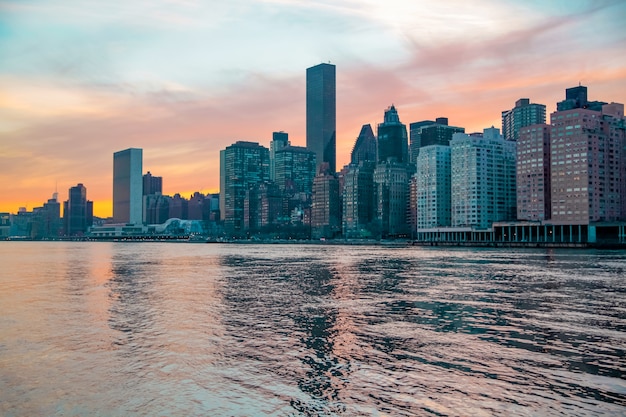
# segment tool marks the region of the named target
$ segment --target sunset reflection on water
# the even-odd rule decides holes
[[[626,254],[599,251],[408,248],[318,245],[214,245],[167,243],[4,242],[0,246],[0,260],[3,264],[0,329],[0,415],[315,415],[330,416],[494,415],[613,415],[626,413],[626,354],[626,285],[623,280]]]

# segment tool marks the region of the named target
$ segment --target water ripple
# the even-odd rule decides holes
[[[356,247],[323,245],[198,245],[167,243],[85,243],[7,242],[0,245],[0,261],[4,266],[0,296],[0,414],[8,416],[35,415],[95,415],[128,416],[176,415],[257,416],[413,416],[520,415],[575,416],[626,415],[626,254],[607,251],[531,250]]]

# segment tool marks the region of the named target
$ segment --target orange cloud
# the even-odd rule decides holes
[[[287,131],[294,145],[305,145],[305,68],[295,75],[273,77],[260,72],[242,70],[226,84],[218,86],[150,78],[136,84],[116,76],[113,63],[91,52],[70,52],[48,64],[56,76],[12,75],[0,74],[0,107],[4,116],[0,123],[0,211],[16,211],[19,206],[40,206],[58,186],[60,200],[66,199],[69,187],[83,182],[99,216],[111,216],[112,174],[112,153],[130,147],[144,148],[143,169],[164,178],[164,193],[189,195],[194,191],[217,191],[219,187],[219,151],[237,140],[250,140],[269,146],[272,131]],[[626,60],[622,52],[623,32],[600,38],[592,36],[599,23],[599,8],[586,13],[552,17],[537,16],[536,24],[510,31],[472,33],[471,29],[481,22],[471,22],[464,37],[420,37],[410,31],[396,38],[395,52],[380,60],[359,58],[346,47],[330,47],[337,55],[337,167],[349,162],[349,154],[362,125],[370,122],[375,129],[388,105],[395,104],[404,124],[445,115],[453,125],[465,127],[467,131],[479,131],[491,125],[500,127],[501,111],[512,107],[517,99],[528,96],[533,102],[546,104],[549,112],[564,98],[564,89],[580,82],[588,86],[590,99],[623,102],[626,89]],[[45,52],[35,48],[29,54],[37,56]],[[107,51],[114,56],[115,43]],[[486,22],[494,31],[494,22]]]

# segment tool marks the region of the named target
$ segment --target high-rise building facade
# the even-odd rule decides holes
[[[422,120],[424,121],[414,122],[409,124],[409,158],[411,163],[415,164],[419,150],[421,146],[421,128],[435,123],[435,121],[429,120]]]
[[[93,225],[93,203],[87,200],[86,196],[87,192],[86,187],[80,183],[68,190],[68,200],[64,202],[64,211],[63,216],[65,235],[70,236],[82,235],[87,232],[89,227]]]
[[[363,161],[376,161],[376,146],[377,148],[376,138],[370,124],[362,125],[362,128],[351,153],[351,164],[356,165]]]
[[[232,236],[242,236],[245,232],[244,206],[247,192],[250,187],[259,183],[269,181],[269,149],[254,142],[239,141],[220,151],[220,211],[225,230]]]
[[[331,172],[336,172],[336,67],[331,64],[323,63],[306,69],[306,148],[316,153],[317,171],[323,163],[327,163]]]
[[[57,193],[55,192],[52,198],[47,200],[42,207],[34,207],[30,215],[20,220],[25,220],[22,230],[24,234],[17,234],[19,235],[28,236],[33,239],[53,239],[57,238],[61,235],[66,233],[65,224],[61,222],[61,205],[57,199]],[[0,237],[2,237],[2,233],[0,230]],[[82,234],[82,231],[76,234]],[[64,203],[64,207],[68,204]]]
[[[207,216],[206,220],[210,222],[216,223],[220,223],[220,193],[214,193],[210,194],[206,197],[206,205],[207,209],[206,216]]]
[[[244,228],[251,233],[264,232],[268,232],[271,226],[276,225],[283,214],[282,209],[282,198],[281,191],[275,183],[269,181],[255,184],[250,187],[247,192],[244,204]]]
[[[606,222],[626,220],[626,191],[625,130],[624,105],[617,103],[602,105],[602,111],[581,108],[559,111],[551,114],[550,148],[551,152],[551,223],[558,224],[585,225],[595,222]]]
[[[416,221],[418,229],[423,228],[446,227],[451,225],[451,152],[449,146],[439,145],[431,145],[421,148],[416,162],[417,170],[415,174],[416,208]]]
[[[597,111],[602,111],[602,106],[608,103],[605,102],[597,101],[589,101],[587,87],[580,85],[579,86],[566,89],[566,99],[557,103],[557,111],[563,111],[575,109],[585,109]]]
[[[316,173],[316,154],[304,147],[294,146],[289,145],[276,151],[274,157],[275,177],[274,181],[282,191],[288,194],[303,193],[310,195],[312,190],[313,179]]]
[[[473,227],[479,229],[486,229],[491,227],[494,222],[515,220],[516,214],[516,201],[515,166],[516,142],[503,140],[497,128],[484,129],[483,134],[473,134],[455,133],[450,143],[451,153],[451,222],[453,227]]]
[[[408,139],[406,126],[400,120],[396,108],[392,105],[384,112],[384,121],[378,125],[377,150],[377,160],[379,163],[393,160],[399,163],[408,163]]]
[[[205,195],[201,193],[196,191],[189,199],[187,204],[188,208],[187,215],[187,219],[192,220],[203,220],[204,216]]]
[[[162,195],[159,191],[158,193],[145,195],[143,198],[143,223],[149,225],[165,223],[169,218],[169,202],[171,198],[168,196]]]
[[[273,132],[272,139],[270,143],[270,178],[273,182],[275,179],[275,156],[276,152],[290,145],[288,137],[288,133],[282,131],[278,132]]]
[[[115,223],[141,224],[143,219],[143,190],[142,167],[142,149],[136,148],[130,148],[125,150],[114,153],[113,158],[113,219]]]
[[[162,193],[162,177],[153,176],[149,170],[147,174],[143,175],[143,195],[149,195],[153,194]]]
[[[519,136],[520,129],[524,127],[536,124],[544,124],[546,121],[546,106],[542,104],[533,103],[532,104],[528,98],[522,98],[517,100],[513,109],[504,111],[502,113],[502,133],[505,140],[517,141]]]
[[[344,185],[342,194],[343,198],[343,204],[342,227],[344,237],[349,238],[368,238],[372,237],[372,223],[374,218],[375,208],[375,200],[373,176],[375,167],[375,161],[364,160],[355,165],[354,163],[350,165],[347,172],[344,177]]]
[[[409,233],[407,220],[409,188],[409,164],[397,162],[393,158],[389,158],[386,162],[379,162],[374,170],[373,179],[374,184],[376,209],[375,214],[376,234],[380,237],[384,238],[393,237],[399,237]]]
[[[517,141],[516,160],[517,192],[517,219],[524,221],[544,221],[550,219],[551,190],[550,181],[550,126],[546,124],[534,124],[520,129]]]
[[[411,163],[415,164],[421,148],[426,146],[437,145],[449,146],[450,141],[454,133],[465,133],[465,128],[454,126],[449,126],[447,117],[439,117],[433,122],[427,120],[410,124],[411,158]]]
[[[409,179],[409,185],[408,204],[409,206],[407,214],[407,221],[409,229],[413,237],[417,227],[417,208],[418,204],[417,199],[417,180],[414,173]]]
[[[42,217],[42,233],[43,237],[58,237],[61,231],[61,219],[60,214],[61,212],[60,207],[61,205],[58,200],[56,191],[52,198],[43,204]],[[87,227],[91,226],[88,218]],[[93,221],[93,216],[91,216],[91,224]]]
[[[334,173],[332,173],[326,162],[320,168],[319,174],[314,178],[313,187],[311,209],[311,237],[315,239],[326,238],[333,238],[337,236],[341,233],[341,201],[339,191],[339,181]]]

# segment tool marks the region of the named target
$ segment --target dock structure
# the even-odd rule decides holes
[[[416,229],[414,245],[438,245],[535,247],[626,247],[626,224],[621,222],[572,225],[560,224],[549,224],[538,222],[502,222],[493,224],[491,228],[481,229],[466,227],[447,227],[423,229]]]

